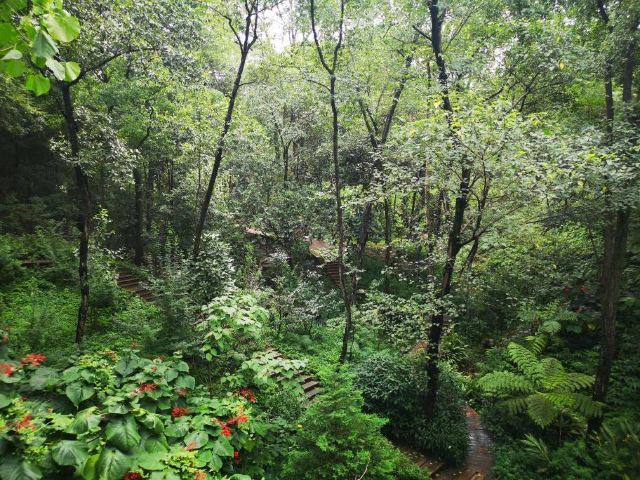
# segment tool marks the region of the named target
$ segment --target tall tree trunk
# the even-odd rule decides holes
[[[135,213],[136,221],[135,226],[134,255],[134,263],[137,265],[142,265],[144,260],[144,242],[143,238],[144,224],[144,188],[142,174],[140,169],[137,165],[133,170],[135,193]]]
[[[339,361],[342,365],[346,361],[349,345],[349,341],[353,333],[352,310],[352,292],[349,293],[347,286],[344,261],[345,245],[345,236],[342,205],[338,135],[338,111],[336,99],[336,71],[339,53],[342,46],[343,38],[345,0],[340,0],[340,15],[338,39],[334,47],[330,66],[326,61],[320,44],[316,27],[315,12],[315,0],[310,0],[310,14],[314,41],[320,62],[330,78],[329,91],[332,116],[332,156],[337,229],[338,241],[338,260],[339,286],[345,308],[345,326],[343,334],[342,345]]]
[[[390,203],[388,198],[384,198],[384,229],[385,251],[384,260],[385,268],[383,284],[383,291],[388,294],[390,290],[390,274],[389,270],[391,262],[391,251],[392,229],[392,215]]]
[[[78,136],[78,127],[75,117],[70,88],[68,84],[61,81],[60,85],[63,102],[63,113],[65,120],[67,136],[71,149],[71,154],[74,161],[74,173],[78,195],[79,209],[78,213],[77,226],[80,233],[79,244],[79,282],[81,297],[80,305],[78,310],[75,341],[80,344],[83,339],[88,315],[89,295],[88,261],[89,253],[89,222],[91,211],[90,193],[88,179],[79,162],[80,146]]]
[[[200,249],[202,237],[211,200],[223,156],[226,137],[230,127],[233,116],[236,101],[241,84],[242,77],[249,53],[257,38],[258,12],[258,0],[248,1],[244,2],[246,14],[244,29],[244,38],[240,38],[237,31],[232,27],[238,45],[240,49],[240,60],[234,81],[221,133],[219,137],[214,157],[214,164],[201,209],[198,222],[196,226],[194,239],[193,254],[194,259],[198,257]],[[232,26],[232,20],[227,16],[228,24]]]
[[[456,259],[461,247],[461,234],[464,217],[468,202],[471,172],[467,159],[463,158],[461,169],[460,182],[447,243],[447,255],[443,269],[440,287],[437,294],[439,298],[443,298],[450,294]],[[441,311],[432,317],[428,338],[426,372],[427,370],[427,389],[424,406],[426,415],[432,417],[435,411],[439,386],[439,367],[440,345],[444,323],[444,313]],[[449,96],[448,74],[445,60],[442,54],[442,27],[444,19],[444,13],[440,11],[438,0],[430,0],[428,4],[431,24],[431,35],[430,39],[438,71],[438,75],[443,103],[442,107],[446,112],[451,134],[455,138],[452,119],[454,113]]]
[[[601,273],[601,288],[600,353],[592,399],[604,403],[607,398],[611,372],[617,349],[616,326],[617,310],[623,273],[625,265],[626,246],[629,228],[630,212],[627,207],[612,206],[608,191],[605,195],[605,214],[606,222],[603,233],[604,245]],[[613,96],[613,66],[610,60],[606,60],[604,74],[606,127],[609,142],[613,142],[614,131],[613,126],[615,115]],[[635,61],[635,40],[632,40],[626,50],[626,57],[623,62],[623,102],[628,105],[633,101],[632,90]],[[609,33],[614,32],[603,2],[599,0],[598,5],[599,14]],[[588,425],[588,432],[596,430],[601,426],[602,418],[590,418]],[[633,24],[633,30],[637,29],[637,19]]]
[[[283,168],[284,172],[283,179],[284,183],[288,183],[289,161],[289,153],[290,141],[289,143],[285,143],[283,146]]]

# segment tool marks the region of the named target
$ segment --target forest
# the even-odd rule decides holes
[[[0,0],[0,480],[635,480],[640,473],[640,0]]]

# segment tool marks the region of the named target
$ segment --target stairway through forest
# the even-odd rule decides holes
[[[137,295],[144,300],[152,303],[156,301],[156,295],[146,287],[144,283],[137,277],[125,271],[119,271],[117,279],[117,283],[120,288],[127,290]]]

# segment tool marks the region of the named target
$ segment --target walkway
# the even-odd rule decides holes
[[[442,480],[490,480],[493,460],[491,453],[491,439],[481,424],[479,415],[474,409],[467,405],[465,408],[466,421],[469,432],[469,448],[463,465],[457,468],[451,467],[447,467],[431,476],[433,479]]]

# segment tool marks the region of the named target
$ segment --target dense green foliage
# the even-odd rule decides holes
[[[635,479],[639,473],[640,335],[640,0],[73,0],[0,0],[0,480],[79,479],[111,480],[302,479],[425,479],[429,473],[396,447],[409,448],[461,471],[481,456],[496,479]],[[468,444],[480,427],[492,437]]]

